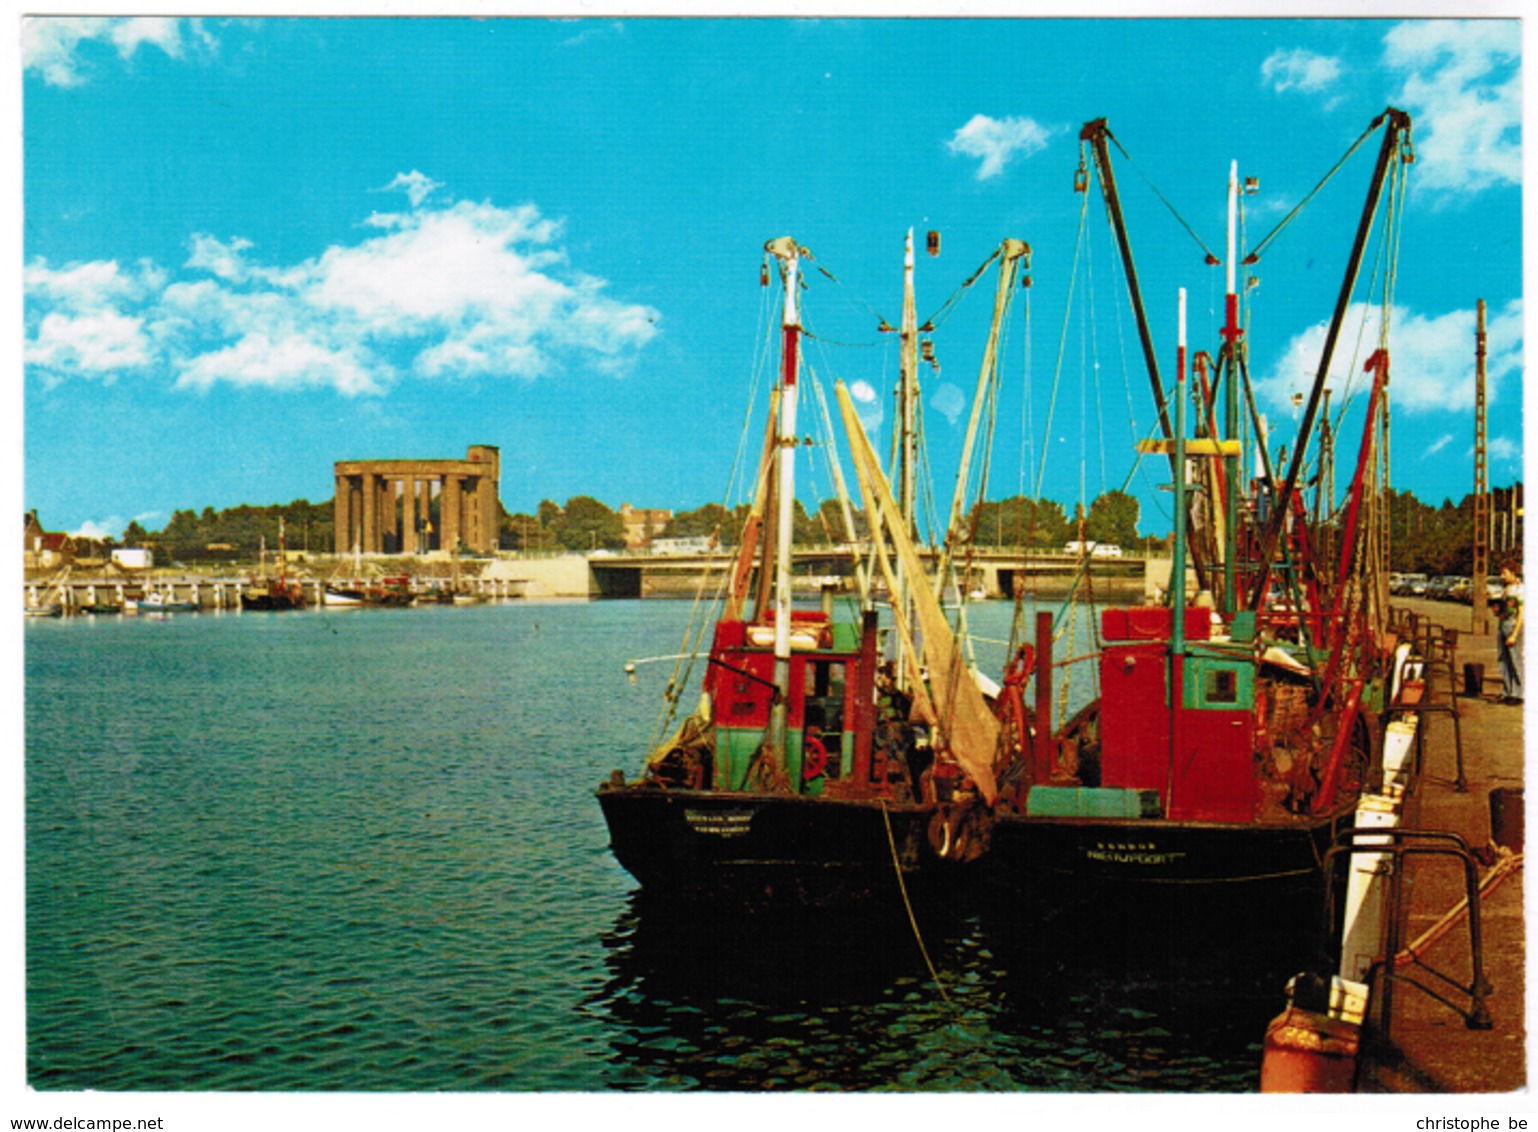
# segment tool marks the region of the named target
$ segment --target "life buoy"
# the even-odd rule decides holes
[[[808,734],[803,737],[802,750],[802,777],[804,781],[809,781],[823,774],[826,768],[828,755],[825,747],[817,737]]]

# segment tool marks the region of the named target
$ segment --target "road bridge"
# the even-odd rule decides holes
[[[728,553],[698,554],[589,556],[588,562],[596,592],[605,597],[643,598],[693,594],[703,578],[721,579],[732,566],[735,557]],[[1007,598],[1019,593],[1065,594],[1077,573],[1080,561],[1074,554],[999,549],[974,551],[963,563],[970,586],[991,598]],[[1168,587],[1169,559],[1127,556],[1091,558],[1089,566],[1090,591],[1120,600],[1136,600],[1144,594]],[[838,548],[807,548],[793,552],[793,585],[810,593],[828,587],[852,591],[856,586],[852,554]],[[934,550],[922,552],[926,565],[933,567],[937,554]]]

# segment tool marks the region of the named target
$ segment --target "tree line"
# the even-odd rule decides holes
[[[350,548],[336,546],[332,500],[316,503],[300,499],[284,504],[177,510],[158,532],[132,521],[111,545],[155,547],[159,559],[191,562],[252,559],[263,549],[277,550],[281,520],[288,550],[346,553]],[[976,503],[964,520],[967,537],[976,545],[1005,548],[1058,549],[1080,539],[1132,548],[1143,544],[1140,503],[1128,493],[1113,489],[1070,511],[1056,500],[1018,496]],[[1472,567],[1473,495],[1434,508],[1405,490],[1386,493],[1392,549],[1390,569],[1407,572],[1468,575]],[[540,553],[618,551],[627,545],[622,514],[589,495],[577,495],[560,504],[544,499],[532,513],[501,513],[498,545],[504,550]],[[731,509],[715,503],[675,514],[659,533],[665,538],[706,537],[725,549],[735,546],[750,509],[744,504]],[[829,498],[810,511],[797,499],[792,515],[797,544],[834,546],[847,540],[841,504]],[[1492,570],[1509,548],[1520,548],[1521,483],[1492,491]],[[855,538],[867,535],[862,514],[855,510]]]

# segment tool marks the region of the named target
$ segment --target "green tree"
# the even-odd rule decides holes
[[[1121,490],[1111,490],[1098,497],[1091,503],[1086,522],[1087,537],[1092,541],[1117,545],[1126,548],[1135,547],[1139,540],[1137,527],[1140,516],[1140,506],[1136,498]]]
[[[522,513],[508,515],[504,513],[501,524],[501,544],[511,549],[527,552],[539,552],[556,550],[559,546],[553,534],[542,525],[538,517]]]
[[[567,501],[555,536],[562,546],[575,551],[589,551],[595,549],[623,549],[625,545],[624,527],[620,515],[590,496],[575,496]]]
[[[1060,548],[1069,538],[1068,520],[1060,503],[1049,499],[1033,500],[1019,495],[1001,501],[980,503],[973,511],[974,541],[981,545],[1045,548]]]
[[[822,501],[818,511],[818,523],[828,533],[824,536],[834,543],[842,543],[849,540],[849,533],[845,527],[842,504],[836,497]],[[853,536],[856,540],[868,537],[868,528],[863,511],[852,503],[851,508],[855,530]]]
[[[717,537],[721,546],[736,545],[737,525],[733,513],[719,504],[710,503],[694,510],[675,513],[662,532],[662,537],[672,538],[689,537]]]
[[[796,498],[792,512],[793,543],[798,546],[825,545],[828,541],[827,534],[820,521],[809,515],[800,500]]]

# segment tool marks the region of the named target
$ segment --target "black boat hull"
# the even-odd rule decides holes
[[[243,610],[252,611],[286,611],[302,608],[301,603],[297,602],[292,598],[279,595],[255,595],[241,594],[241,605]]]
[[[1310,961],[1319,947],[1326,921],[1323,858],[1338,830],[1353,824],[1348,811],[1310,821],[1285,824],[1174,823],[1158,820],[1043,819],[1009,815],[995,821],[990,852],[982,863],[988,885],[1009,895],[1005,905],[1021,930],[1069,935],[1086,947],[1179,950],[1198,943],[1201,963],[1240,955],[1248,961],[1272,961],[1291,972]]]
[[[822,799],[784,795],[672,790],[647,785],[603,786],[597,796],[608,824],[614,856],[650,896],[691,903],[754,908],[789,907],[835,909],[902,900],[927,864],[942,865],[929,850],[925,832],[933,812],[931,807],[868,800]]]

